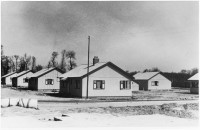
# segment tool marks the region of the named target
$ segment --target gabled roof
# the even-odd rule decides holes
[[[30,72],[32,71],[30,70],[25,70],[27,71],[23,71],[19,73],[17,73],[17,74],[13,76],[13,78],[17,78],[24,75],[25,74],[29,73]]]
[[[157,75],[158,74],[160,73],[158,72],[146,72],[142,73],[138,73],[132,76],[137,80],[148,80]]]
[[[1,77],[4,78],[10,76],[16,73],[17,72],[13,72],[9,73]]]
[[[56,70],[60,72],[60,73],[64,73],[62,71],[55,67],[50,67],[52,68],[46,68],[39,71],[33,74],[31,77],[37,77],[38,78],[54,70]]]
[[[91,64],[89,67],[89,75],[101,69],[106,66],[109,66],[110,67],[121,74],[129,79],[133,79],[132,77],[127,74],[129,73],[127,73],[117,66],[111,62],[100,62],[98,63],[94,64],[96,65]],[[81,65],[68,72],[65,73],[65,74],[58,76],[63,78],[61,79],[64,80],[71,77],[78,77],[83,78],[87,76],[87,64],[83,65]]]
[[[187,80],[199,80],[199,74],[198,73],[194,75]]]

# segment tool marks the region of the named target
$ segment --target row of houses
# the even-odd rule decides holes
[[[62,71],[57,68],[49,68],[43,69],[33,74],[30,70],[26,71],[23,71],[19,73],[11,73],[6,75],[2,77],[2,84],[11,85],[14,87],[20,86],[24,86],[31,90],[58,90],[65,95],[76,97],[97,97],[101,96],[106,97],[127,97],[132,96],[132,91],[147,90],[156,90],[160,89],[164,90],[164,89],[168,90],[171,89],[171,81],[164,76],[158,72],[152,72],[138,73],[132,77],[127,73],[123,70],[111,62],[99,62],[99,57],[94,57],[93,64],[89,64],[89,73],[87,73],[88,66],[85,64],[79,66],[68,72],[63,74]],[[87,84],[87,76],[89,77]]]

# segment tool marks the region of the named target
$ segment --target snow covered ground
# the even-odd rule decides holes
[[[153,115],[147,115],[127,116],[116,116],[109,114],[88,113],[71,113],[66,117],[58,117],[63,120],[61,121],[51,121],[44,119],[40,119],[40,120],[34,117],[28,116],[22,116],[2,117],[1,120],[2,128],[28,128],[47,127],[77,127],[197,127],[199,122],[198,120],[173,117],[162,115],[157,115],[159,114]]]

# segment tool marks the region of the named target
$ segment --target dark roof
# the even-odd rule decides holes
[[[17,72],[12,72],[7,74],[3,76],[1,77],[4,78],[5,78],[16,73]]]

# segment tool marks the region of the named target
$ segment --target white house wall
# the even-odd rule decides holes
[[[133,83],[131,87],[133,89],[125,90],[120,90],[120,81],[123,80],[128,80],[128,79],[114,70],[107,66],[97,71],[89,76],[89,85],[88,93],[89,97],[104,96],[132,96],[132,91],[138,90],[139,86],[139,85],[134,82],[131,83]],[[99,90],[97,90],[93,89],[93,80],[105,80],[105,89]],[[86,77],[82,79],[82,97],[84,97],[86,96],[87,78],[88,77]]]
[[[32,72],[28,72],[28,73],[21,76],[17,78],[17,85],[20,86],[28,87],[28,82],[26,83],[23,82],[23,79],[29,77],[30,77],[34,74]]]
[[[60,89],[60,85],[59,80],[60,79],[56,78],[62,74],[56,70],[54,70],[38,78],[38,90],[41,89],[45,90],[46,88],[46,90],[51,89]],[[53,79],[54,83],[53,85],[46,85],[45,82],[46,79]]]
[[[5,83],[6,81],[6,85],[12,85],[12,80],[10,80],[11,77],[16,76],[16,73],[11,75],[7,77],[6,76]]]
[[[165,90],[163,89],[171,89],[171,81],[166,78],[160,74],[157,75],[148,81],[148,89],[150,90],[161,89]],[[152,81],[158,81],[159,82],[158,86],[152,86]]]

